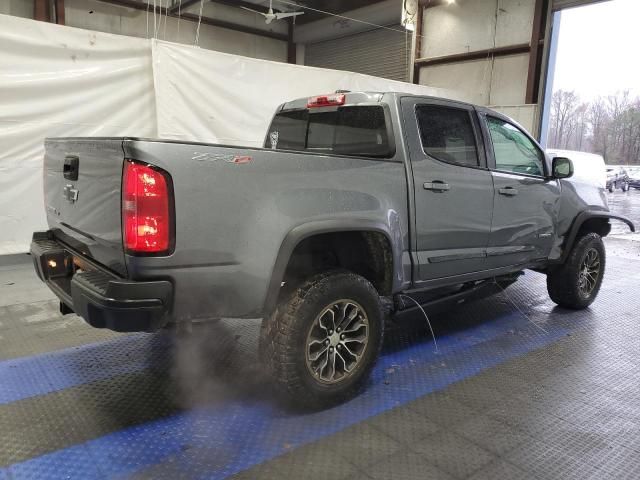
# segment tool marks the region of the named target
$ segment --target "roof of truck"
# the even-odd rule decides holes
[[[449,98],[395,91],[382,92],[378,91],[357,91],[337,90],[337,91],[306,97],[299,98],[283,103],[277,108],[276,113],[281,111],[307,109],[309,100],[317,96],[328,96],[338,94],[344,94],[346,98],[344,104],[347,105],[369,105],[377,103],[382,103],[383,99],[387,98],[386,103],[394,103],[400,98],[410,97],[443,102],[469,108],[473,108],[482,113],[488,114],[518,124],[518,122],[504,114],[490,108],[454,99]]]
[[[345,104],[351,105],[377,103],[382,102],[385,96],[394,98],[405,97],[412,97],[430,99],[449,102],[481,109],[490,110],[482,107],[458,100],[443,97],[439,97],[394,91],[383,92],[379,91],[356,91],[338,90],[334,92],[321,93],[307,97],[302,97],[283,103],[278,109],[278,111],[285,110],[303,109],[307,107],[308,101],[316,96],[326,96],[338,94],[344,94],[346,98]]]
[[[427,99],[446,102],[471,107],[483,112],[490,112],[507,118],[505,115],[490,108],[455,99],[448,98],[429,95],[420,95],[412,93],[396,91],[356,91],[338,90],[334,92],[323,93],[307,97],[302,97],[288,101],[280,105],[278,111],[283,110],[307,108],[307,101],[315,96],[322,95],[344,94],[346,97],[346,104],[353,105],[365,103],[378,103],[382,102],[384,97],[400,98],[411,97]]]

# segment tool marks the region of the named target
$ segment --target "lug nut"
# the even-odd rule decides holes
[[[340,333],[341,329],[339,327],[338,329],[337,327],[336,332]]]
[[[345,335],[343,333],[340,337],[341,340],[344,340],[345,339]]]
[[[333,331],[331,330],[329,330],[329,335],[332,335],[333,333]]]
[[[334,351],[334,348],[332,347],[330,347],[329,351],[332,352]]]

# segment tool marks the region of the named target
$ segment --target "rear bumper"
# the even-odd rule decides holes
[[[173,289],[171,282],[163,280],[157,281],[130,281],[119,278],[110,272],[90,262],[56,240],[50,232],[36,232],[33,236],[30,251],[38,277],[56,294],[63,304],[80,316],[91,325],[97,328],[105,328],[120,332],[153,331],[160,329],[168,323]]]

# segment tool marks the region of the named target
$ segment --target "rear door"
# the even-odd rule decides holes
[[[547,258],[552,248],[555,228],[558,216],[560,196],[560,186],[558,181],[547,178],[548,166],[543,152],[532,138],[519,127],[501,116],[483,115],[485,134],[488,143],[487,150],[495,188],[494,209],[490,240],[487,252],[488,261],[491,267],[513,266]]]
[[[121,139],[86,138],[88,139],[48,139],[45,144],[44,175],[44,189],[47,219],[50,229],[54,231],[56,237],[90,258],[119,274],[126,275],[121,223],[121,186],[124,157]]]
[[[414,181],[415,229],[414,238],[418,269],[415,281],[427,281],[479,271],[487,268],[485,249],[489,241],[493,201],[493,187],[491,175],[486,166],[478,119],[472,107],[454,102],[406,97],[401,100],[406,135]]]

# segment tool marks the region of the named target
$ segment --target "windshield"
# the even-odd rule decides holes
[[[276,114],[270,127],[265,146],[272,149],[306,151],[342,155],[376,157],[389,157],[393,155],[393,149],[390,143],[384,109],[380,106],[347,106],[331,110],[314,111],[306,109],[286,111]]]

